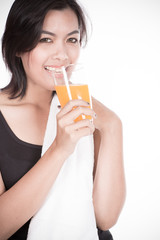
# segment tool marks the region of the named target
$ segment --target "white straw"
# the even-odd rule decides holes
[[[72,99],[70,88],[68,82],[68,78],[66,73],[65,68],[66,67],[62,66],[62,70],[64,77],[65,84],[67,89],[68,97],[69,95],[69,100],[73,100]]]

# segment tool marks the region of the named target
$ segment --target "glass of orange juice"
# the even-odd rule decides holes
[[[83,83],[83,80],[84,76],[82,76],[82,69],[76,69],[74,65],[73,67],[72,65],[67,68],[67,72],[65,69],[65,67],[55,68],[53,72],[52,73],[53,79],[54,77],[55,88],[61,107],[64,107],[66,103],[70,100],[81,99],[91,104],[89,106],[91,109],[92,105],[91,98],[89,91],[89,88],[87,83]],[[82,114],[84,115],[80,115],[77,119],[76,117],[75,122],[81,120],[85,119],[89,119],[92,120],[92,118],[93,117]]]

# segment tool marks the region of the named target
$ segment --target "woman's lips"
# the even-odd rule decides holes
[[[51,77],[52,75],[52,78],[58,79],[62,79],[60,80],[64,79],[64,73],[62,68],[64,68],[67,74],[68,78],[69,79],[71,75],[74,68],[74,64],[68,64],[67,66],[61,65],[62,66],[48,65],[44,66],[44,69],[48,72]]]

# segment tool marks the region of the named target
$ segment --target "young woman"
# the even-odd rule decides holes
[[[5,30],[2,41],[2,51],[5,62],[11,73],[11,80],[8,86],[1,90],[0,97],[0,240],[9,239],[26,239],[30,220],[35,213],[40,209],[57,177],[65,161],[73,152],[77,143],[82,137],[94,134],[94,141],[95,153],[93,177],[93,202],[95,215],[100,239],[112,239],[108,229],[112,227],[116,222],[123,206],[125,197],[125,185],[122,152],[122,126],[121,122],[117,116],[100,102],[93,98],[93,109],[87,108],[88,104],[82,100],[73,100],[67,103],[65,107],[61,109],[57,115],[57,134],[54,141],[41,158],[41,152],[50,106],[51,101],[55,93],[54,83],[51,79],[46,67],[64,66],[67,72],[69,65],[77,62],[81,47],[87,42],[87,33],[85,19],[82,9],[75,0],[16,0],[11,9],[7,21]],[[75,124],[74,119],[82,114],[91,115],[95,121],[83,120]]]

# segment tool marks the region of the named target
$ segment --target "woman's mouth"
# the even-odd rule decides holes
[[[48,72],[51,76],[56,78],[56,79],[65,77],[63,76],[63,72],[62,68],[63,66],[56,67],[50,66],[46,66],[44,67],[47,72],[48,70]]]
[[[64,68],[65,70],[68,78],[69,80],[72,74],[72,72],[74,68],[74,64],[70,64],[66,66],[63,65],[59,66],[48,65],[44,66],[44,68],[49,74],[52,78],[57,79],[64,79]]]

